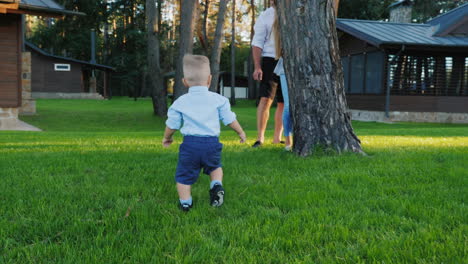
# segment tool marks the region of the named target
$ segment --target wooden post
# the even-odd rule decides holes
[[[103,94],[104,98],[107,98],[107,70],[104,70],[103,86]]]

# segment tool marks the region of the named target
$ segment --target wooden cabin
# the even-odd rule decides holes
[[[0,62],[0,103],[0,129],[12,129],[18,122],[17,118],[20,111],[21,107],[27,107],[24,102],[28,101],[32,106],[31,99],[30,89],[31,81],[30,77],[31,73],[30,57],[29,54],[24,52],[23,29],[23,18],[24,14],[52,17],[61,17],[64,15],[84,15],[83,13],[66,10],[61,6],[51,0],[0,0],[0,58],[3,58]]]
[[[468,123],[468,3],[439,16],[423,24],[388,22],[346,19],[337,19],[337,25],[345,82],[345,87],[349,109],[355,110],[385,112],[387,119],[392,113],[401,112],[410,113],[413,117],[415,113],[455,113],[456,119],[464,123]],[[394,119],[400,121],[420,121],[418,120],[402,120]],[[452,114],[447,121],[454,119]],[[403,4],[408,1],[398,1]],[[422,117],[423,121],[430,121]]]
[[[0,74],[3,78],[0,78],[0,107],[4,108],[17,107],[21,105],[21,46],[21,15],[2,13],[0,8],[0,56],[3,60],[0,64]]]
[[[80,60],[54,55],[43,50],[31,43],[26,41],[26,50],[31,52],[32,75],[31,73],[33,98],[51,98],[65,96],[80,98],[90,94],[90,79],[93,70],[99,70],[103,72],[103,77],[99,85],[99,90],[105,98],[108,93],[108,83],[109,73],[114,70],[112,67]]]

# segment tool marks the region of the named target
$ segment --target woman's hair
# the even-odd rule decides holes
[[[279,27],[279,22],[277,12],[275,9],[275,16],[272,30],[274,34],[275,50],[276,51],[275,58],[278,59],[282,56],[282,50],[281,33]]]

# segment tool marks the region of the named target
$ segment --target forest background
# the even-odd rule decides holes
[[[150,95],[151,91],[148,77],[146,16],[145,9],[146,1],[155,1],[161,18],[159,32],[161,73],[168,74],[175,72],[180,32],[181,0],[55,0],[67,9],[86,13],[86,16],[67,16],[62,19],[31,17],[26,17],[26,39],[41,48],[53,54],[88,61],[91,57],[91,33],[93,29],[96,33],[96,57],[97,63],[111,66],[115,68],[110,81],[111,95],[138,97]],[[248,77],[251,73],[250,44],[255,20],[259,13],[269,6],[269,0],[236,0],[235,11],[235,75]],[[206,0],[197,0],[195,33],[193,54],[211,55],[220,1]],[[389,6],[395,0],[341,0],[338,18],[387,21],[389,17]],[[414,23],[423,23],[429,19],[465,3],[467,0],[415,0],[412,17]],[[232,11],[233,1],[229,1],[225,18],[220,65],[220,71],[231,72],[232,21]],[[98,87],[98,92],[102,92],[102,87]],[[98,80],[104,76],[97,75]]]

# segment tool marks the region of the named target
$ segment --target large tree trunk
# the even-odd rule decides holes
[[[181,19],[180,28],[179,47],[179,51],[178,58],[176,64],[175,82],[174,89],[174,100],[187,92],[188,88],[184,86],[182,82],[183,74],[183,58],[185,54],[191,54],[193,51],[193,34],[195,26],[195,22],[194,22],[198,0],[181,0]]]
[[[253,70],[254,72],[253,65],[253,61],[252,50],[251,48],[249,52],[248,63],[248,92],[249,90],[248,98],[251,99],[255,99],[256,97],[256,87],[255,83],[253,79]],[[251,18],[251,22],[250,43],[252,43],[253,38],[254,34],[255,16],[255,2],[254,0],[250,0],[250,8],[252,17]]]
[[[217,92],[218,83],[219,79],[219,74],[220,62],[222,42],[224,25],[225,19],[225,15],[227,7],[227,0],[220,0],[215,35],[214,43],[212,47],[211,60],[210,58],[211,64],[211,68],[212,80],[210,88],[210,91]]]
[[[108,59],[109,52],[108,47],[109,46],[108,35],[109,30],[108,23],[109,14],[108,7],[108,1],[106,0],[104,0],[104,22],[103,43],[104,46],[103,59],[104,64],[106,64]]]
[[[231,92],[230,101],[231,105],[235,105],[236,104],[235,95],[235,48],[236,47],[235,42],[235,24],[236,18],[235,20],[236,14],[235,15],[236,9],[236,2],[237,1],[233,0],[232,4],[232,22],[231,47],[231,81],[230,79],[231,85]]]
[[[306,156],[312,154],[317,146],[334,149],[338,152],[349,151],[363,153],[358,139],[353,130],[344,92],[344,80],[338,45],[338,41],[335,24],[335,16],[332,6],[332,0],[293,0],[289,1],[278,1],[278,12],[283,44],[285,67],[288,83],[294,129],[294,152],[301,156]]]
[[[109,28],[108,21],[109,17],[108,2],[107,0],[104,0],[104,11],[103,9],[104,15],[104,23],[103,42],[103,47],[104,45],[103,53],[103,64],[107,65],[108,63],[108,59],[110,56],[108,46],[109,48]],[[104,85],[103,90],[104,88],[103,93],[105,97],[108,93],[106,85]],[[108,76],[104,75],[104,83],[107,84],[107,77]]]
[[[205,8],[203,12],[203,19],[201,32],[202,34],[201,42],[202,46],[204,49],[205,54],[208,54],[208,42],[207,29],[207,25],[209,10],[210,0],[206,0],[203,2],[205,2],[204,6]]]
[[[157,12],[155,0],[146,0],[147,36],[148,52],[148,76],[151,88],[151,92],[154,114],[163,117],[167,115],[167,107],[166,90],[164,87],[160,69],[160,53],[159,30],[159,12]],[[160,7],[160,2],[158,2],[158,10]]]

